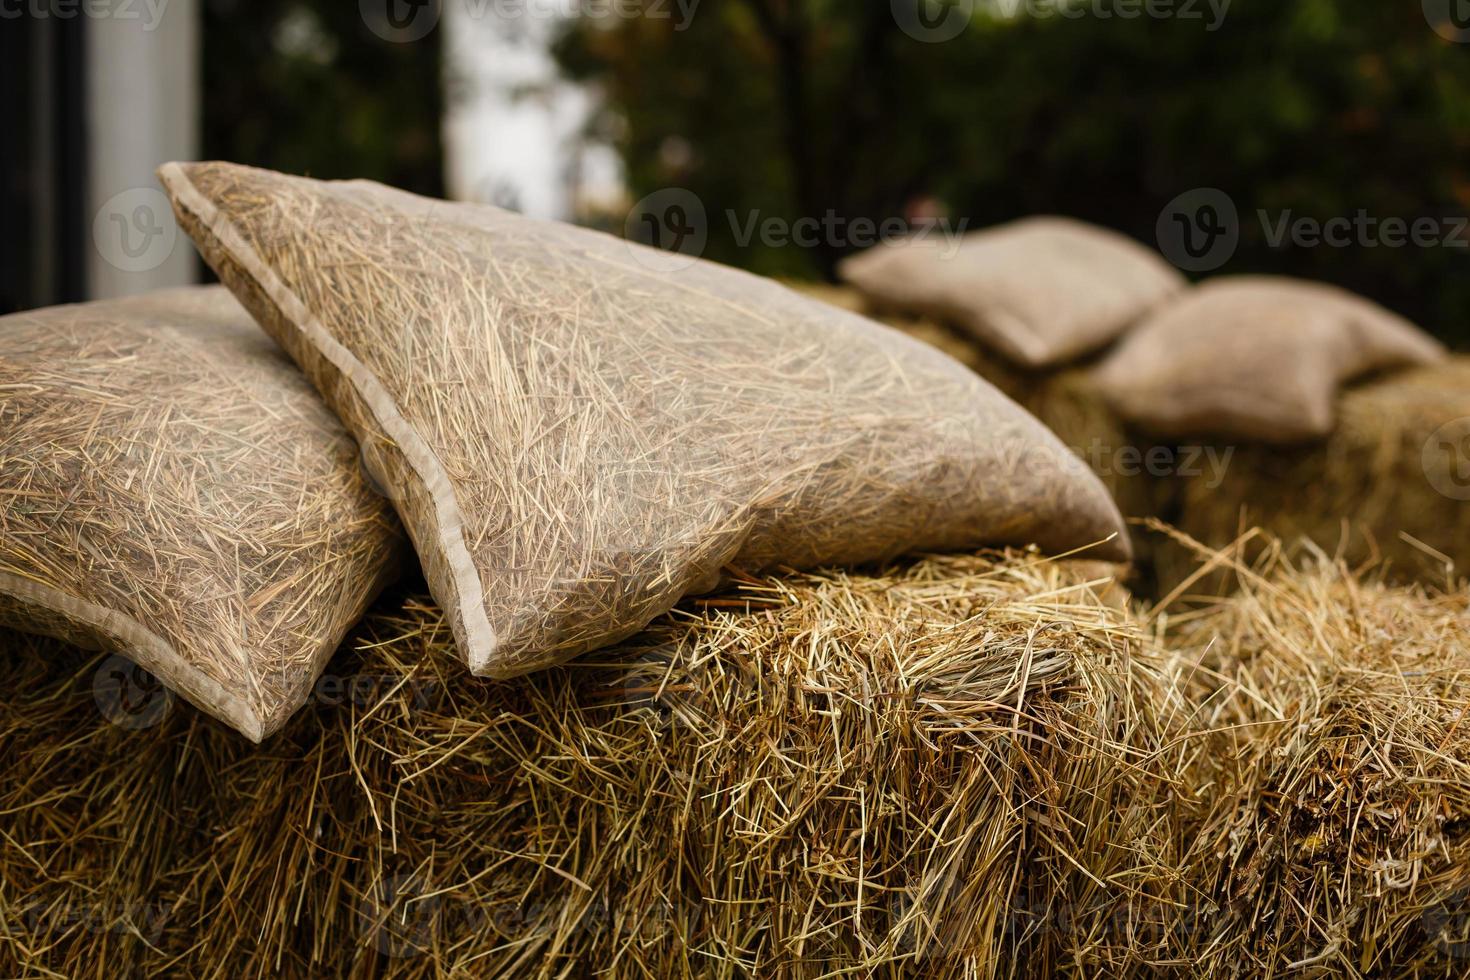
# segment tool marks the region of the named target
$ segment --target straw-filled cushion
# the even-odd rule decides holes
[[[1443,346],[1406,320],[1368,300],[1330,285],[1277,277],[1242,276],[1213,279],[1183,296],[1135,329],[1097,370],[1097,379],[1106,399],[1123,418],[1156,435],[1175,438],[1208,436],[1271,443],[1288,443],[1326,436],[1333,430],[1338,391],[1345,382],[1370,372],[1438,361],[1444,356]]]
[[[367,182],[326,183],[227,164],[167,164],[160,173],[181,220],[213,267],[305,370],[362,444],[367,466],[393,497],[467,663],[480,675],[506,677],[543,667],[632,634],[684,595],[714,588],[723,569],[856,563],[908,551],[1035,543],[1054,553],[1106,541],[1094,557],[1126,558],[1121,519],[1102,485],[1040,423],[950,358],[878,324],[803,297],[767,280],[559,224],[533,221],[495,208],[432,201]]]
[[[1184,278],[1159,255],[1122,234],[1071,219],[1045,216],[1025,219],[951,240],[931,235],[879,246],[843,261],[840,275],[879,306],[932,316],[951,322],[1016,364],[1028,368],[1048,368],[1089,354],[1113,341],[1140,318],[1185,286]]]
[[[0,317],[0,624],[124,654],[206,711],[257,741],[278,728],[308,697],[324,664],[375,594],[396,573],[403,534],[386,500],[367,483],[354,444],[305,379],[223,287],[169,291],[121,300],[57,307]]]

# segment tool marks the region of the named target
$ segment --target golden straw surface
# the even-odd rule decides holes
[[[175,711],[147,731],[125,732],[100,720],[88,685],[95,662],[50,643],[9,636],[1,649],[17,694],[0,705],[0,750],[20,775],[0,787],[0,974],[166,974],[214,977],[285,975],[716,977],[1256,976],[1302,972],[1354,976],[1464,976],[1470,850],[1470,593],[1393,588],[1353,576],[1305,551],[1293,565],[1275,545],[1257,566],[1236,565],[1243,591],[1204,610],[1130,609],[1105,568],[1017,554],[929,559],[872,573],[745,577],[732,592],[684,603],[633,640],[572,664],[511,682],[476,681],[455,661],[445,616],[412,594],[383,602],[321,685],[321,700],[265,748],[249,748],[192,712]]]

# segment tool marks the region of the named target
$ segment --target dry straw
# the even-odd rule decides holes
[[[184,224],[221,276],[305,370],[363,444],[367,464],[391,492],[466,660],[475,673],[505,678],[549,665],[630,635],[687,593],[712,589],[724,567],[822,566],[881,560],[903,552],[1037,543],[1053,554],[1097,544],[1096,557],[1121,559],[1127,552],[1121,519],[1102,485],[1044,427],[951,359],[867,320],[807,299],[767,280],[563,225],[532,221],[494,208],[431,201],[366,182],[326,183],[226,164],[169,164],[160,172]]]
[[[1419,587],[1392,588],[1353,575],[1312,548],[1300,553],[1297,568],[1277,543],[1268,541],[1254,564],[1226,561],[1240,589],[1225,601],[1176,618],[1168,626],[1179,685],[1193,711],[1188,727],[1212,734],[1187,771],[1187,783],[1210,796],[1205,819],[1191,824],[1179,865],[1180,878],[1198,898],[1183,907],[1162,953],[1187,960],[1198,975],[1464,976],[1470,961],[1470,642],[1470,591],[1429,592]]]
[[[140,734],[111,729],[95,716],[82,658],[21,648],[6,658],[24,695],[1,708],[0,749],[26,777],[2,789],[0,972],[170,971],[199,976],[383,972],[406,976],[826,976],[837,970],[914,968],[935,976],[986,974],[1016,946],[1052,948],[1051,932],[1028,936],[1039,898],[1061,886],[1089,895],[1136,859],[1135,848],[1170,822],[1146,785],[1159,747],[1147,668],[1132,661],[1143,635],[1124,610],[1098,596],[1116,588],[1102,568],[1068,568],[1021,555],[1000,565],[983,558],[937,558],[884,574],[749,578],[721,597],[691,602],[628,646],[510,683],[472,682],[450,659],[451,637],[440,612],[415,600],[369,619],[345,668],[358,676],[323,688],[360,694],[305,714],[267,750],[250,750],[185,711]]]
[[[195,703],[257,741],[277,728],[305,701],[318,672],[385,581],[396,573],[402,535],[388,505],[365,483],[354,444],[302,376],[223,288],[174,290],[123,300],[59,307],[0,318],[0,622],[124,654],[149,668]]]
[[[717,977],[1278,975],[1293,969],[1353,976],[1463,976],[1470,864],[1469,592],[1437,594],[1373,584],[1316,560],[1293,567],[1274,546],[1257,566],[1236,565],[1244,591],[1204,611],[1130,612],[1104,570],[1013,556],[933,559],[872,574],[756,577],[715,598],[689,601],[634,641],[575,664],[509,683],[473,682],[454,661],[443,615],[411,597],[371,616],[322,699],[263,752],[180,710],[147,732],[121,732],[96,717],[85,658],[14,638],[6,658],[18,694],[0,707],[0,749],[23,776],[0,787],[0,972],[72,976],[96,970],[219,977],[285,975]]]

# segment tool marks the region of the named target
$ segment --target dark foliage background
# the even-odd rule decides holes
[[[1241,213],[1239,249],[1220,273],[1275,272],[1332,281],[1370,295],[1460,346],[1470,346],[1470,247],[1272,247],[1258,211],[1279,218],[1455,218],[1470,213],[1470,46],[1442,39],[1414,0],[1233,0],[1219,25],[1203,0],[1192,18],[1123,17],[1113,0],[1086,0],[1086,17],[1003,17],[1020,0],[973,0],[969,29],[946,43],[924,43],[903,33],[889,0],[698,0],[687,20],[674,0],[586,0],[589,11],[559,46],[568,73],[600,83],[609,107],[596,125],[615,140],[626,162],[633,200],[668,186],[689,188],[707,208],[710,257],[768,274],[827,277],[847,247],[839,240],[811,248],[738,243],[733,224],[759,218],[888,218],[930,198],[974,228],[1033,213],[1064,213],[1111,226],[1152,244],[1160,211],[1180,193],[1204,186],[1225,190]],[[440,29],[415,43],[391,44],[366,29],[357,4],[317,0],[206,0],[204,154],[322,177],[365,176],[426,194],[442,194]],[[500,4],[535,0],[484,0],[479,9],[493,13]],[[606,16],[641,3],[645,16]]]
[[[356,2],[347,0],[205,0],[203,11],[203,156],[329,179],[363,177],[435,197],[443,195],[443,169],[439,130],[442,107],[439,29],[412,43],[391,43],[370,32]]]
[[[1330,280],[1368,294],[1460,345],[1470,342],[1470,248],[1271,247],[1257,210],[1323,220],[1364,211],[1378,219],[1457,216],[1470,212],[1470,48],[1439,37],[1418,3],[1366,0],[1235,0],[1217,31],[1204,4],[1203,19],[1013,18],[980,11],[960,38],[925,44],[900,31],[888,0],[702,0],[687,25],[677,15],[585,19],[561,46],[567,69],[604,85],[635,198],[671,185],[697,193],[709,213],[709,257],[771,274],[829,275],[843,248],[739,247],[725,214],[779,216],[898,216],[915,197],[934,196],[975,227],[1041,211],[1076,215],[1153,242],[1160,211],[1181,191],[1217,187],[1231,195],[1241,214],[1240,248],[1222,273],[1273,272]],[[645,0],[646,8],[670,11],[668,0]]]

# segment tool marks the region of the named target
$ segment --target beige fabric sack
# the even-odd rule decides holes
[[[1047,368],[1089,354],[1113,341],[1139,319],[1185,286],[1184,278],[1160,256],[1125,235],[1071,219],[1045,216],[1029,218],[964,236],[956,243],[932,237],[879,246],[844,260],[838,273],[879,306],[948,320],[1015,363],[1028,368]]]
[[[323,666],[367,605],[398,568],[403,534],[386,501],[366,483],[355,445],[299,372],[222,287],[167,291],[123,300],[57,307],[0,317],[0,624],[124,654],[208,713],[257,741],[276,730],[306,701]]]
[[[1369,372],[1436,361],[1444,356],[1443,346],[1406,320],[1367,300],[1334,286],[1286,278],[1243,276],[1211,279],[1141,324],[1097,369],[1097,380],[1104,397],[1123,418],[1158,436],[1174,438],[1207,436],[1267,443],[1287,443],[1326,436],[1333,430],[1337,392],[1346,381]]]
[[[883,559],[901,552],[1031,543],[1057,553],[1107,540],[1094,557],[1126,558],[1121,519],[1100,483],[1036,420],[949,358],[880,325],[803,297],[768,280],[562,224],[536,222],[492,207],[431,201],[368,182],[326,183],[222,163],[168,164],[159,172],[183,224],[221,277],[304,368],[363,445],[368,467],[393,496],[466,661],[476,674],[507,678],[629,636],[686,594],[716,587],[723,567],[816,566]]]

